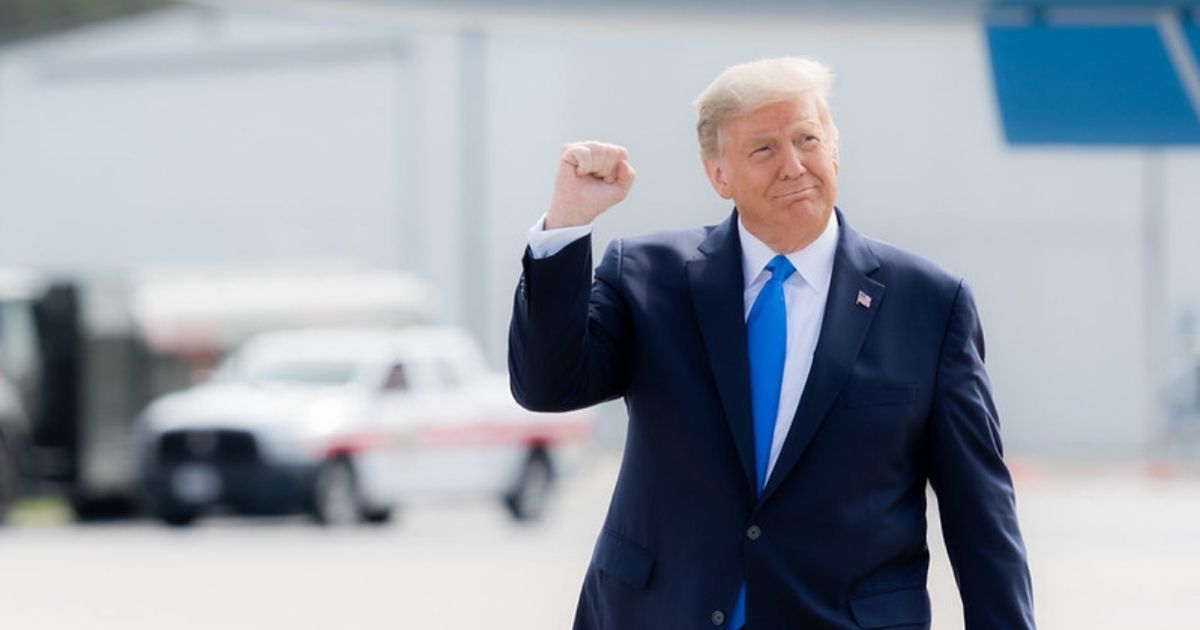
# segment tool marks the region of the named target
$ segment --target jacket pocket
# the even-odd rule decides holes
[[[638,589],[644,588],[648,582],[654,563],[654,556],[641,546],[605,528],[599,536],[592,559],[593,565],[600,570],[625,582],[628,586]]]
[[[891,384],[849,385],[846,390],[845,401],[845,407],[862,407],[903,404],[909,404],[916,401],[917,388],[916,384],[910,383],[906,384]]]
[[[850,600],[850,608],[856,622],[864,630],[888,628],[895,626],[928,626],[931,622],[931,607],[928,593],[923,589],[902,590],[857,597]]]

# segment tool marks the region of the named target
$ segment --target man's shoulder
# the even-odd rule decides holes
[[[877,259],[879,263],[878,278],[890,285],[897,283],[914,288],[919,288],[954,295],[963,281],[962,276],[927,258],[886,241],[860,234],[862,241]]]

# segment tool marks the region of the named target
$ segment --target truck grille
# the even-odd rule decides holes
[[[172,462],[185,461],[204,461],[233,464],[246,463],[254,463],[258,461],[258,447],[253,435],[243,431],[219,430],[185,430],[165,433],[160,440],[158,450],[159,460]]]

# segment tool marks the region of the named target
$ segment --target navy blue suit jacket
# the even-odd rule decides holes
[[[582,239],[539,261],[526,252],[510,328],[509,357],[512,391],[522,406],[560,412],[623,396],[630,416],[620,476],[584,582],[575,629],[662,630],[721,627],[744,578],[747,590],[747,626],[750,630],[929,628],[931,613],[927,589],[926,482],[937,492],[943,530],[970,630],[1034,628],[1030,581],[984,361],[983,339],[973,300],[965,283],[931,263],[853,231],[838,211],[841,230],[822,330],[795,419],[761,498],[756,495],[744,310],[742,256],[735,214],[717,226],[617,240],[609,246],[593,280],[590,239]],[[870,297],[869,308],[859,302],[859,291]]]

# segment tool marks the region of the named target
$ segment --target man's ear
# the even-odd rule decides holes
[[[722,198],[727,200],[732,198],[732,190],[725,176],[721,158],[712,159],[704,158],[702,160],[705,171],[715,192]]]

